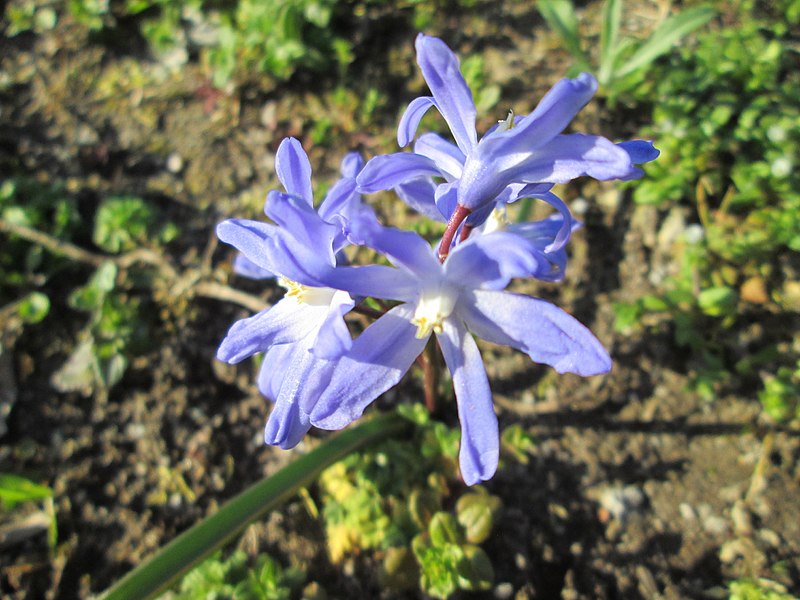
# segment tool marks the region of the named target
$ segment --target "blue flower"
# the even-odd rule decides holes
[[[374,219],[371,209],[361,204],[354,179],[363,164],[358,154],[349,154],[342,163],[342,178],[332,188],[317,210],[313,206],[310,163],[299,142],[289,137],[281,143],[276,156],[276,171],[287,193],[270,192],[264,210],[276,225],[251,220],[231,219],[217,225],[218,238],[238,248],[243,258],[238,261],[248,272],[260,277],[275,275],[287,292],[278,303],[251,317],[235,322],[218,349],[217,357],[225,362],[236,363],[258,352],[265,353],[259,377],[259,387],[263,395],[276,402],[265,431],[266,442],[286,448],[295,446],[310,427],[308,415],[332,371],[336,358],[350,348],[352,340],[343,316],[354,307],[354,300],[347,292],[327,287],[321,277],[337,267],[337,251],[349,243],[349,223],[351,218]]]
[[[340,429],[359,417],[372,401],[397,383],[424,348],[431,334],[435,334],[453,379],[462,431],[460,466],[463,479],[469,485],[490,478],[496,470],[499,452],[498,429],[486,372],[471,332],[489,341],[519,349],[538,362],[553,366],[557,371],[591,375],[608,372],[611,358],[590,331],[567,313],[540,299],[504,291],[511,278],[551,269],[547,261],[537,265],[529,246],[537,237],[524,238],[500,231],[476,236],[457,246],[442,265],[430,246],[415,233],[382,227],[373,221],[361,220],[353,224],[365,244],[384,254],[395,266],[342,267],[330,272],[329,284],[352,294],[394,300],[402,302],[369,326],[339,359],[322,394],[310,412],[310,423],[324,429]],[[553,242],[541,234],[554,231],[552,224],[543,224],[537,234],[541,247]]]
[[[601,136],[561,133],[578,112],[594,95],[598,84],[592,75],[584,72],[576,78],[561,80],[549,91],[531,114],[515,118],[511,115],[490,130],[478,141],[475,125],[476,112],[471,93],[460,72],[458,58],[440,39],[420,34],[416,39],[417,61],[433,96],[419,97],[411,102],[401,119],[398,129],[398,144],[405,147],[413,138],[420,120],[430,107],[436,107],[445,119],[455,139],[456,146],[431,133],[420,136],[412,153],[399,153],[372,158],[357,178],[359,190],[364,193],[393,188],[417,179],[434,176],[445,178],[435,189],[435,202],[440,212],[450,221],[439,251],[440,259],[446,256],[458,226],[471,214],[478,213],[477,221],[485,219],[497,200],[512,201],[520,197],[525,185],[565,183],[577,177],[587,175],[600,180],[637,178],[643,173],[636,165],[653,160],[659,154],[650,141],[633,141],[616,144]],[[398,192],[407,199],[414,194],[402,189]],[[427,204],[426,199],[418,200],[416,204]],[[550,188],[538,188],[539,193]]]

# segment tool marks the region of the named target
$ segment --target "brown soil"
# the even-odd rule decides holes
[[[503,518],[486,547],[497,572],[494,596],[524,598],[712,598],[738,577],[767,577],[800,592],[799,431],[766,423],[752,388],[730,385],[712,402],[686,390],[694,367],[674,344],[667,324],[632,336],[614,332],[611,302],[631,299],[653,290],[652,274],[674,269],[670,232],[677,221],[692,219],[688,209],[636,207],[618,186],[583,183],[564,192],[588,200],[584,230],[576,234],[566,283],[538,289],[590,326],[616,359],[610,376],[588,379],[556,375],[500,348],[483,347],[502,424],[524,423],[540,440],[528,465],[508,465],[487,486],[504,501]],[[102,196],[137,193],[159,206],[183,231],[169,247],[170,259],[183,273],[197,273],[257,294],[265,287],[230,276],[231,249],[213,246],[213,225],[226,216],[257,217],[266,191],[276,186],[272,165],[277,145],[286,134],[299,137],[309,151],[317,182],[329,180],[345,151],[360,147],[368,155],[392,150],[397,111],[422,88],[413,61],[413,31],[388,30],[384,15],[361,40],[376,50],[355,65],[366,80],[385,81],[389,96],[368,126],[353,118],[364,81],[351,88],[351,107],[332,101],[333,80],[299,76],[287,85],[263,84],[228,94],[209,94],[206,76],[196,64],[174,72],[152,58],[88,43],[84,30],[65,17],[52,32],[0,38],[0,170],[65,184],[89,219]],[[1,371],[0,386],[15,393],[7,431],[0,441],[0,472],[23,473],[54,488],[60,542],[50,554],[42,536],[0,550],[0,591],[8,598],[77,598],[99,593],[142,559],[243,488],[291,460],[293,453],[263,446],[260,436],[269,407],[253,386],[254,366],[227,367],[214,360],[215,349],[233,320],[249,313],[233,304],[196,297],[162,315],[150,347],[108,394],[56,393],[49,381],[70,351],[86,316],[68,309],[65,295],[89,276],[91,269],[76,265],[48,288],[54,306],[45,322],[25,329],[3,355],[12,367]],[[569,64],[535,12],[511,1],[485,4],[473,14],[439,19],[438,31],[460,52],[486,51],[488,79],[504,89],[497,115],[483,115],[478,129],[503,116],[507,102],[524,115]],[[331,598],[376,596],[376,559],[363,555],[337,568],[326,559],[321,525],[296,501],[248,531],[241,544],[305,565]],[[309,131],[322,113],[334,122],[334,132],[322,143],[312,144]],[[576,130],[604,130],[597,103],[586,110]],[[784,338],[800,326],[796,314],[777,328]],[[636,135],[635,122],[625,130],[602,132],[620,139]],[[180,156],[181,169],[168,168],[170,157]]]

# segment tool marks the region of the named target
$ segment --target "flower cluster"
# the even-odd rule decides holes
[[[564,203],[550,191],[553,185],[586,175],[603,180],[637,178],[643,173],[637,166],[659,155],[649,141],[614,143],[603,137],[561,133],[596,91],[597,81],[588,73],[556,83],[533,112],[521,118],[512,114],[477,139],[473,98],[459,70],[459,59],[441,40],[420,34],[416,41],[417,59],[432,94],[412,101],[400,121],[397,140],[402,148],[412,141],[424,112],[434,106],[446,120],[456,144],[433,133],[418,135],[412,151],[374,157],[365,165],[356,153],[344,157],[340,179],[315,209],[309,161],[297,139],[285,139],[276,153],[276,171],[285,191],[269,193],[264,210],[273,223],[233,219],[218,225],[218,237],[241,251],[234,265],[239,273],[257,278],[274,277],[287,293],[277,304],[233,325],[219,348],[218,358],[232,364],[263,351],[259,390],[275,404],[265,430],[265,442],[285,448],[294,447],[311,427],[340,429],[358,418],[372,401],[398,383],[434,336],[451,374],[463,433],[459,457],[462,477],[469,486],[494,475],[499,453],[498,427],[487,377],[473,334],[494,343],[508,345],[557,370],[586,376],[608,372],[612,364],[608,353],[588,329],[565,312],[544,300],[504,290],[513,278],[531,277],[554,282],[563,277],[567,259],[565,246],[577,224]],[[360,194],[390,189],[424,216],[448,223],[436,251],[418,234],[382,225]],[[504,207],[521,198],[539,198],[557,209],[553,217],[535,222],[509,224]],[[376,313],[362,304],[370,297],[386,309],[353,340],[344,317],[352,310]],[[392,264],[349,265],[344,250],[350,245],[370,247]]]

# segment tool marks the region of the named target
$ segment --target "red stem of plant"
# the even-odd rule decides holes
[[[456,207],[449,220],[438,250],[438,257],[440,262],[443,263],[449,253],[453,239],[460,225],[469,215],[473,211],[459,204]]]
[[[471,225],[465,224],[462,229],[461,232],[459,239],[459,242],[462,242],[466,240],[470,235],[473,228]]]

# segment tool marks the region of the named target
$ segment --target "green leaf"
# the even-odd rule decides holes
[[[50,308],[50,301],[48,296],[39,292],[32,292],[20,301],[17,307],[17,313],[24,322],[28,324],[34,324],[43,320],[48,315]]]
[[[662,55],[669,51],[676,42],[696,29],[708,22],[717,12],[711,7],[695,7],[684,11],[665,20],[647,41],[643,43],[628,61],[616,71],[615,77],[620,78],[635,71],[640,68],[646,66]]]
[[[738,295],[733,289],[726,286],[719,286],[702,290],[697,297],[698,305],[703,312],[711,316],[721,316],[728,313],[735,308],[738,299]]]
[[[578,29],[578,22],[572,2],[568,0],[539,0],[536,6],[542,16],[548,24],[550,28],[560,36],[566,48],[577,62],[577,66],[583,69],[589,69],[589,62],[586,54],[582,51]]]
[[[452,514],[444,512],[437,512],[431,519],[429,527],[430,540],[433,546],[443,547],[448,544],[462,544],[465,540],[464,532],[457,520]]]
[[[23,477],[14,474],[0,473],[0,499],[5,509],[11,509],[21,502],[42,500],[53,497],[53,492],[49,487],[37,484]]]
[[[471,544],[461,546],[465,557],[458,563],[459,585],[462,589],[473,591],[486,590],[490,589],[494,578],[494,572],[491,561],[485,551],[479,547]]]
[[[466,533],[466,540],[471,543],[478,544],[486,540],[490,535],[495,518],[502,505],[500,498],[483,492],[470,492],[460,497],[456,505],[457,520]]]
[[[614,60],[617,54],[617,48],[622,9],[622,4],[621,0],[606,0],[603,10],[600,43],[600,64],[598,76],[601,85],[607,85],[613,72],[613,66]]]

